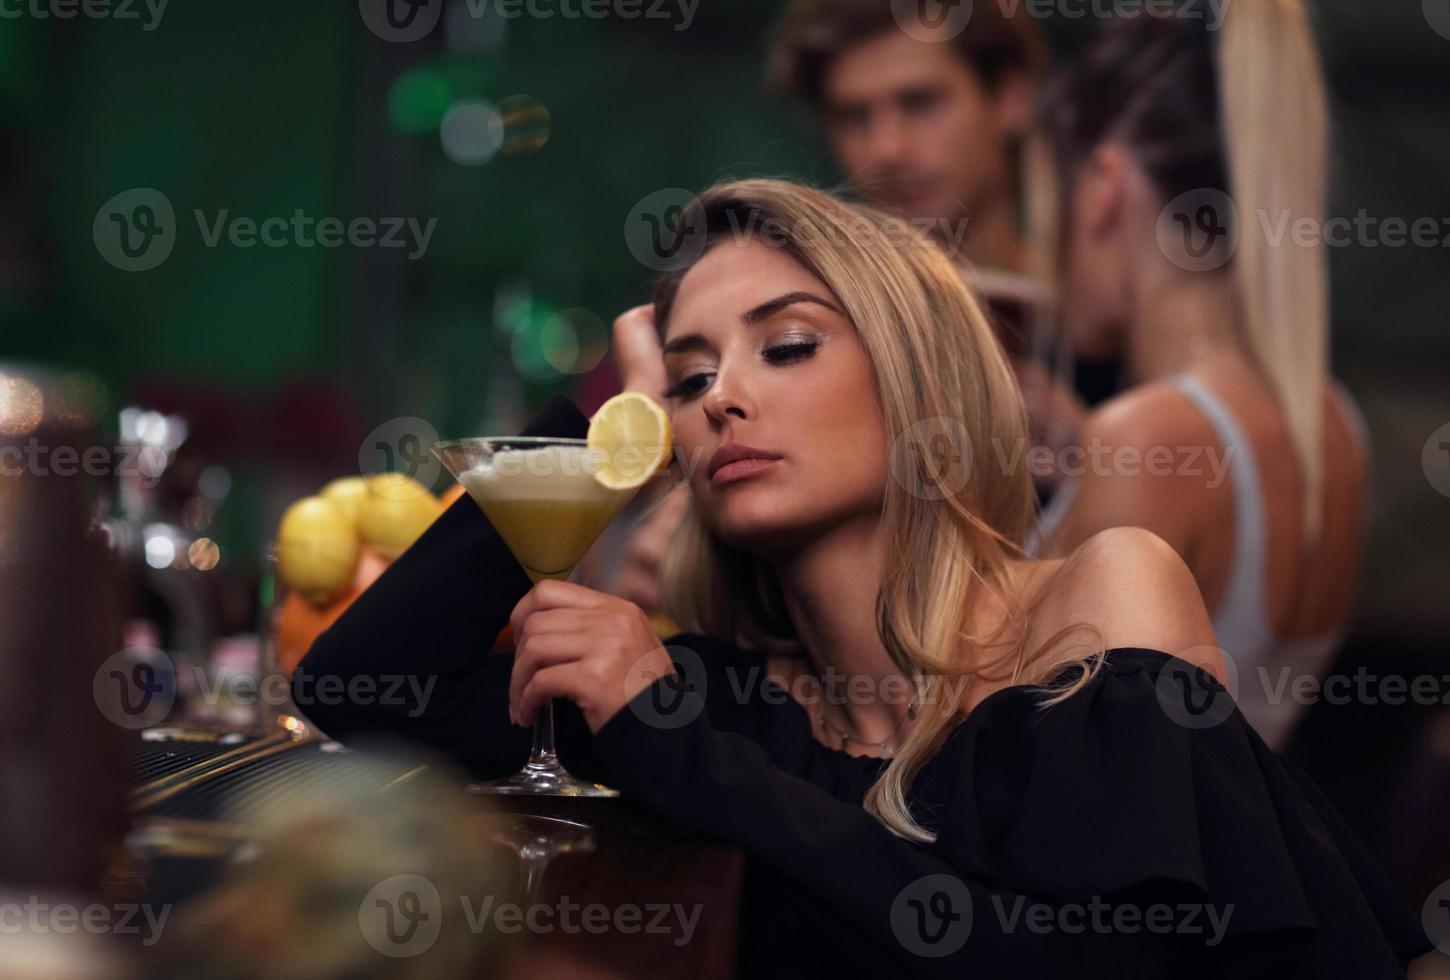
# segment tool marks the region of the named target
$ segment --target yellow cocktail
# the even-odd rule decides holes
[[[609,489],[592,476],[599,462],[583,441],[543,440],[537,446],[521,440],[498,440],[496,450],[472,468],[459,474],[459,479],[490,520],[532,580],[567,578],[607,525],[635,494],[636,489]]]
[[[432,451],[468,491],[533,582],[567,578],[612,519],[649,479],[660,473],[671,452],[671,427],[663,409],[643,394],[627,392],[608,400],[591,420],[588,439],[517,437],[467,439],[437,444]],[[480,793],[618,796],[618,791],[573,777],[560,764],[554,751],[553,708],[550,702],[536,720],[533,750],[523,770],[511,777],[469,787]]]

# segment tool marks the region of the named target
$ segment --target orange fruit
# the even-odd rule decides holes
[[[317,637],[335,622],[355,599],[365,591],[387,568],[390,563],[386,557],[375,549],[366,546],[361,549],[353,580],[340,596],[324,606],[317,606],[295,590],[288,592],[277,615],[275,640],[278,663],[284,675],[290,677]]]
[[[315,639],[344,612],[354,595],[350,591],[326,607],[315,606],[300,593],[293,591],[288,593],[278,614],[275,639],[277,660],[284,675],[290,678],[297,665],[303,658]]]

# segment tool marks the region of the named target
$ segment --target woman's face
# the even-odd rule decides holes
[[[887,475],[887,438],[868,356],[839,301],[823,283],[782,250],[752,238],[731,238],[712,247],[683,277],[662,339],[675,444],[681,455],[699,511],[707,526],[730,545],[758,554],[796,550],[847,520],[880,514]],[[742,462],[710,474],[710,463],[718,449],[744,445],[778,458],[766,463]]]

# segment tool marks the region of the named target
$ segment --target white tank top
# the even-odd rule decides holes
[[[1166,381],[1184,393],[1208,420],[1226,452],[1234,504],[1234,547],[1229,579],[1222,599],[1212,618],[1215,632],[1236,677],[1236,700],[1243,714],[1272,748],[1283,748],[1305,706],[1294,699],[1294,679],[1305,674],[1322,678],[1342,642],[1345,628],[1343,623],[1317,636],[1285,641],[1275,635],[1267,609],[1267,526],[1254,450],[1233,415],[1207,385],[1191,375],[1181,374]],[[1056,531],[1076,496],[1076,480],[1063,483],[1028,536],[1027,553],[1036,558]],[[1364,439],[1362,422],[1357,419],[1360,440]]]

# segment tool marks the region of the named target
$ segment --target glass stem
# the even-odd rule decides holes
[[[554,704],[551,698],[539,713],[534,726],[533,747],[527,764],[528,768],[555,770],[559,769],[555,748],[554,715]]]

